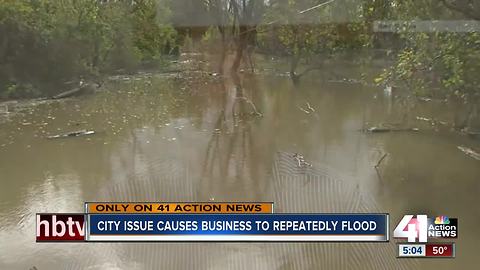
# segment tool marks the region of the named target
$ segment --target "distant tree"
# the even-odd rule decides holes
[[[254,44],[257,32],[257,27],[260,23],[263,17],[265,10],[265,4],[263,1],[247,0],[230,0],[231,9],[233,14],[233,25],[236,48],[236,53],[234,61],[232,65],[232,71],[234,72],[238,71],[246,49],[249,44],[254,46]]]
[[[230,0],[205,0],[207,10],[213,19],[212,22],[213,26],[217,29],[220,36],[221,48],[219,66],[219,72],[223,74],[223,67],[225,60],[227,49],[228,39],[231,35],[230,36],[229,30],[232,26],[232,17],[230,11]]]
[[[170,13],[166,0],[127,1],[53,0],[34,1],[24,0],[13,1],[7,0],[0,0],[0,72],[0,97],[14,97],[48,95],[62,90],[62,82],[84,76],[98,76],[101,72],[125,66],[129,61],[133,67],[140,61],[158,60],[176,46],[176,31],[167,23]]]
[[[368,28],[363,18],[358,18],[363,6],[357,1],[346,0],[340,1],[298,0],[272,0],[268,7],[264,23],[261,27],[261,43],[263,47],[275,46],[269,49],[290,57],[290,68],[289,72],[292,79],[296,82],[303,74],[321,67],[315,66],[307,67],[302,73],[296,73],[301,59],[308,59],[317,54],[324,52],[333,52],[345,49],[361,48],[369,44],[370,37],[367,31]]]
[[[390,84],[395,83],[406,86],[406,90],[413,94],[423,96],[446,97],[452,102],[459,104],[468,104],[467,117],[461,117],[455,120],[455,126],[460,129],[464,128],[476,109],[480,100],[480,78],[476,75],[480,69],[480,34],[476,31],[435,31],[432,24],[432,29],[425,31],[408,31],[408,26],[400,34],[403,47],[399,52],[395,64],[383,72],[382,76],[378,78],[377,82]],[[456,0],[432,1],[434,0],[420,1],[407,0],[403,1],[396,1],[392,13],[392,18],[405,21],[414,20],[471,20],[477,17],[479,5],[478,1]]]

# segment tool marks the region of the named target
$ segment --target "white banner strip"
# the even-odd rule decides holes
[[[89,235],[87,242],[88,241],[153,241],[165,242],[174,241],[214,241],[219,242],[226,241],[224,242],[233,241],[252,241],[264,242],[272,241],[270,242],[307,241],[334,241],[355,242],[370,241],[383,242],[387,241],[384,236],[380,235]]]
[[[373,32],[390,32],[394,33],[405,32],[457,32],[461,33],[470,32],[480,32],[480,21],[473,20],[455,21],[451,21],[441,20],[437,21],[433,20],[427,21],[374,21],[373,26]]]

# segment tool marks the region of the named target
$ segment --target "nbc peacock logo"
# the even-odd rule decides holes
[[[437,216],[434,221],[434,224],[439,225],[446,225],[450,224],[450,221],[448,217],[443,215],[441,216]]]

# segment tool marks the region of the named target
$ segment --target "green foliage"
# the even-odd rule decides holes
[[[19,85],[15,84],[11,84],[7,86],[5,91],[1,93],[0,98],[20,98],[26,96],[36,97],[40,95],[41,93],[35,88],[30,84],[25,84]]]
[[[134,44],[142,60],[158,60],[162,53],[168,53],[175,46],[176,34],[175,30],[167,24],[171,12],[166,8],[165,3],[159,3],[153,0],[145,0],[137,3],[133,8],[133,14]]]
[[[62,90],[62,82],[78,78],[80,76],[96,76],[100,73],[121,68],[133,68],[144,61],[159,61],[163,54],[167,54],[177,47],[175,30],[168,24],[170,14],[166,0],[126,1],[57,0],[31,1],[27,0],[0,0],[0,33],[2,37],[0,44],[0,95],[5,96],[30,96],[34,91],[24,91],[19,89],[40,89],[45,96]]]
[[[378,78],[377,83],[404,83],[409,91],[419,95],[440,96],[455,96],[466,101],[475,101],[480,94],[479,84],[480,78],[476,75],[480,69],[480,34],[476,32],[412,32],[401,32],[401,40],[404,45],[397,55],[396,63],[390,68],[385,70],[383,74]],[[431,20],[438,16],[454,19],[460,15],[435,1],[401,1],[392,16],[398,19],[408,19],[425,18]],[[460,18],[465,20],[470,18]]]
[[[307,58],[315,54],[322,53],[330,53],[345,50],[359,49],[369,46],[371,42],[371,35],[368,31],[369,27],[362,18],[363,7],[356,1],[345,0],[338,4],[334,2],[317,9],[314,9],[307,12],[300,12],[325,2],[326,1],[306,0],[291,0],[287,1],[273,1],[269,7],[264,20],[264,24],[260,26],[260,32],[259,39],[260,47],[265,50],[291,56],[295,58]],[[338,21],[336,14],[340,11],[348,11],[343,17],[361,18],[357,21]]]

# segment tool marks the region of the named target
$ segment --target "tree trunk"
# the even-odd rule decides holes
[[[226,55],[227,45],[226,43],[225,30],[223,29],[219,26],[219,31],[221,35],[221,49],[219,65],[219,74],[224,74],[224,66]]]
[[[298,64],[300,60],[300,59],[299,55],[295,54],[294,53],[291,57],[290,64],[290,76],[293,82],[296,83],[299,81],[299,77],[296,73],[296,71]]]
[[[239,31],[237,43],[236,52],[235,58],[232,67],[232,72],[237,72],[240,66],[243,56],[243,54],[247,44],[248,27],[243,25],[239,25]]]
[[[242,58],[243,58],[243,48],[240,46],[238,46],[236,52],[235,58],[232,67],[232,72],[237,72],[240,66]]]

